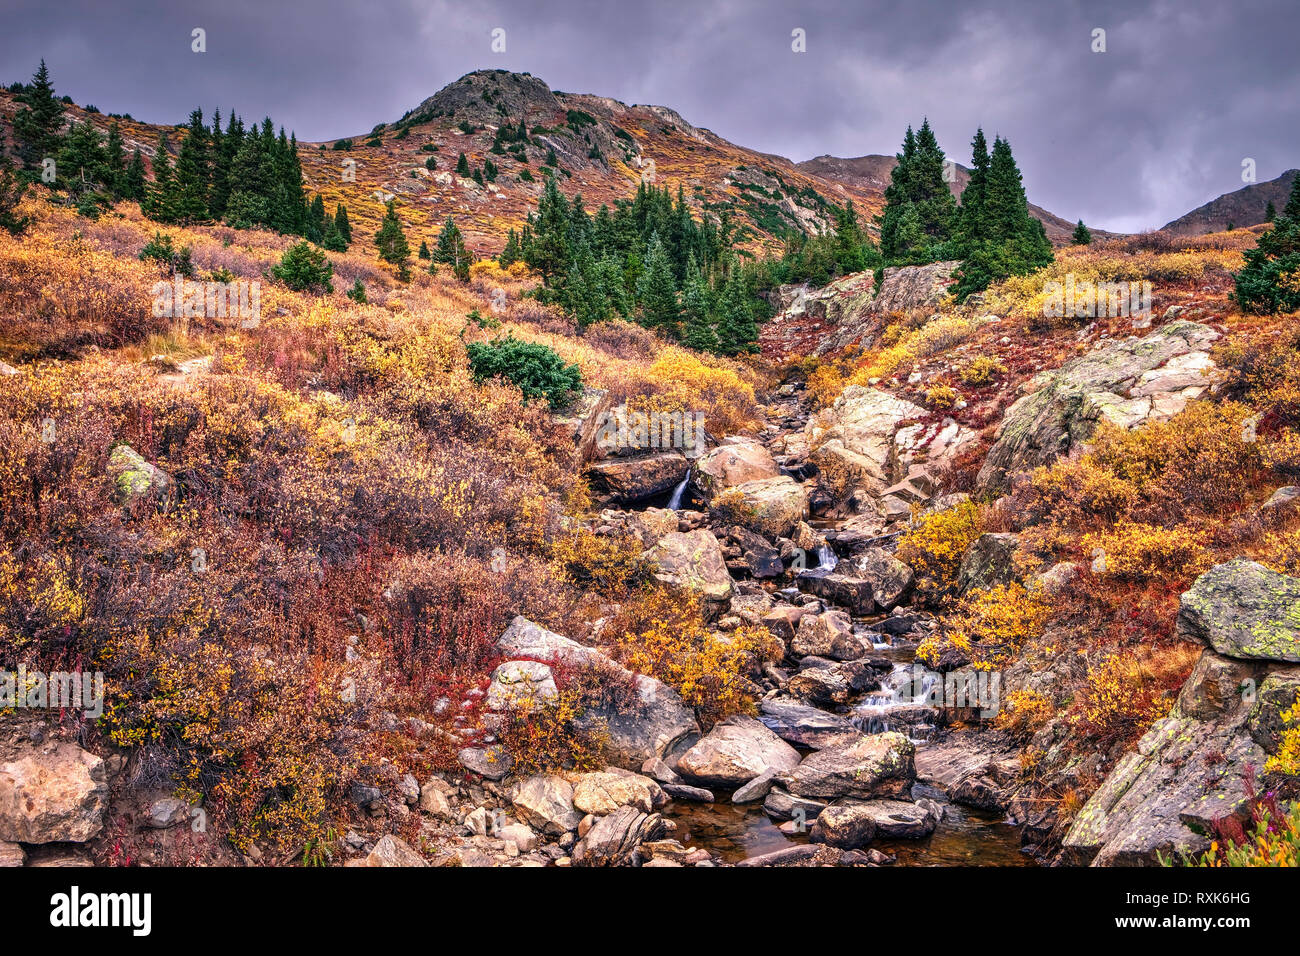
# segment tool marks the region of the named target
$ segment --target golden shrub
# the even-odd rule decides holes
[[[954,591],[962,559],[966,551],[982,532],[981,517],[978,505],[966,500],[950,508],[925,515],[899,539],[897,558],[912,568],[919,589],[932,599]]]

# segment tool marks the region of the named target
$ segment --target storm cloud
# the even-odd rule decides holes
[[[182,123],[193,107],[235,109],[250,121],[268,113],[307,142],[363,133],[379,122],[392,121],[443,85],[476,68],[530,71],[557,89],[671,106],[689,120],[743,146],[800,160],[823,154],[846,156],[896,152],[904,127],[928,116],[948,154],[964,163],[975,127],[1011,140],[1031,199],[1059,215],[1120,232],[1155,227],[1243,183],[1242,161],[1252,159],[1260,182],[1300,165],[1300,6],[1292,0],[1147,0],[959,2],[846,0],[803,3],[753,2],[449,2],[445,0],[319,0],[291,5],[260,0],[172,3],[6,0],[0,19],[0,80],[27,79],[44,56],[60,93],[150,122]],[[206,31],[206,53],[191,52],[193,29]],[[806,53],[791,49],[795,30],[805,31]],[[504,30],[504,52],[493,52],[493,30]],[[1105,30],[1105,52],[1093,52],[1095,30]]]

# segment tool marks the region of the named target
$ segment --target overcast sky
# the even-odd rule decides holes
[[[44,55],[60,93],[150,122],[182,122],[194,106],[235,108],[249,121],[267,114],[309,141],[367,132],[376,122],[393,120],[443,85],[476,68],[530,71],[558,89],[673,107],[689,120],[741,145],[802,160],[826,153],[841,156],[896,152],[906,125],[928,116],[948,154],[965,163],[976,125],[1010,139],[1032,200],[1068,219],[1123,232],[1155,227],[1243,183],[1242,160],[1253,158],[1260,183],[1300,164],[1300,7],[1298,0],[890,0],[631,2],[624,0],[317,0],[292,4],[275,0],[151,3],[128,0],[0,0],[0,80],[28,79]],[[192,53],[191,30],[205,29],[207,52]],[[493,29],[505,29],[505,53],[491,51]],[[793,30],[805,30],[806,53],[792,51]],[[1097,29],[1105,30],[1105,52],[1092,52]]]

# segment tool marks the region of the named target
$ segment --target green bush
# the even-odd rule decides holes
[[[545,398],[552,409],[562,408],[582,385],[581,373],[577,366],[566,362],[551,348],[542,344],[525,342],[508,335],[488,343],[470,343],[467,347],[470,367],[476,381],[480,382],[495,377],[504,378],[519,387],[526,399]]]
[[[1300,222],[1284,215],[1277,219],[1274,226],[1261,235],[1255,248],[1244,252],[1245,266],[1236,276],[1235,298],[1243,311],[1258,313],[1290,312],[1300,308]]]
[[[284,254],[279,265],[271,268],[271,275],[295,291],[310,291],[317,290],[332,292],[333,267],[322,250],[316,249],[308,242],[302,241],[289,248]]]

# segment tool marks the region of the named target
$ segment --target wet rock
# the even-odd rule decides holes
[[[811,569],[798,573],[798,583],[803,589],[833,604],[846,609],[855,616],[868,616],[876,610],[873,587],[870,580],[852,574],[822,569]]]
[[[748,858],[735,863],[739,867],[810,867],[835,866],[839,864],[841,857],[839,851],[832,847],[813,844],[797,844],[768,853]]]
[[[864,799],[905,796],[915,779],[914,755],[915,747],[908,738],[896,732],[861,736],[857,741],[831,746],[807,756],[794,770],[779,775],[778,782],[793,795],[829,799],[852,796]]]
[[[769,768],[757,777],[738,788],[733,792],[732,799],[733,804],[743,804],[763,799],[771,789],[772,783],[777,771],[773,768]]]
[[[808,705],[794,698],[777,696],[763,699],[760,703],[760,720],[781,738],[797,746],[814,749],[821,749],[832,744],[847,742],[857,738],[860,734],[846,718]]]
[[[60,743],[41,750],[29,751],[0,766],[0,840],[29,844],[64,842],[80,843],[91,839],[101,831],[108,794],[107,778],[103,760],[71,743]]]
[[[799,656],[813,655],[838,660],[854,660],[865,656],[869,650],[853,632],[852,622],[847,614],[837,611],[829,611],[819,615],[806,615],[800,620],[798,628],[789,648],[790,652]]]
[[[689,461],[679,452],[674,451],[636,457],[613,458],[591,465],[589,471],[594,489],[616,501],[631,503],[671,490],[685,478],[689,469]]]
[[[931,800],[923,799],[916,802],[901,800],[875,800],[861,803],[860,807],[874,822],[875,835],[882,839],[920,839],[934,832],[943,814],[943,807]]]
[[[683,784],[663,784],[663,789],[672,799],[687,802],[712,803],[716,800],[713,792],[707,789]]]
[[[768,770],[785,771],[795,768],[800,762],[798,752],[756,719],[743,716],[733,716],[718,724],[678,760],[676,769],[688,778],[708,784],[730,787],[743,785]]]
[[[811,661],[816,666],[806,666],[788,680],[785,689],[786,693],[802,700],[825,704],[843,704],[855,695],[878,688],[877,670],[868,662],[862,660],[834,663],[805,657],[805,665]]]
[[[810,830],[810,840],[815,843],[823,843],[842,849],[853,849],[869,843],[876,835],[876,817],[868,808],[868,804],[851,801],[836,801],[818,815]]]
[[[852,563],[859,577],[870,586],[874,602],[883,611],[888,612],[907,599],[913,587],[914,577],[911,568],[880,547],[871,547],[855,556]]]
[[[764,812],[770,817],[777,820],[793,820],[797,822],[805,822],[814,818],[828,805],[826,801],[797,796],[779,788],[775,784],[765,798],[763,805]]]

